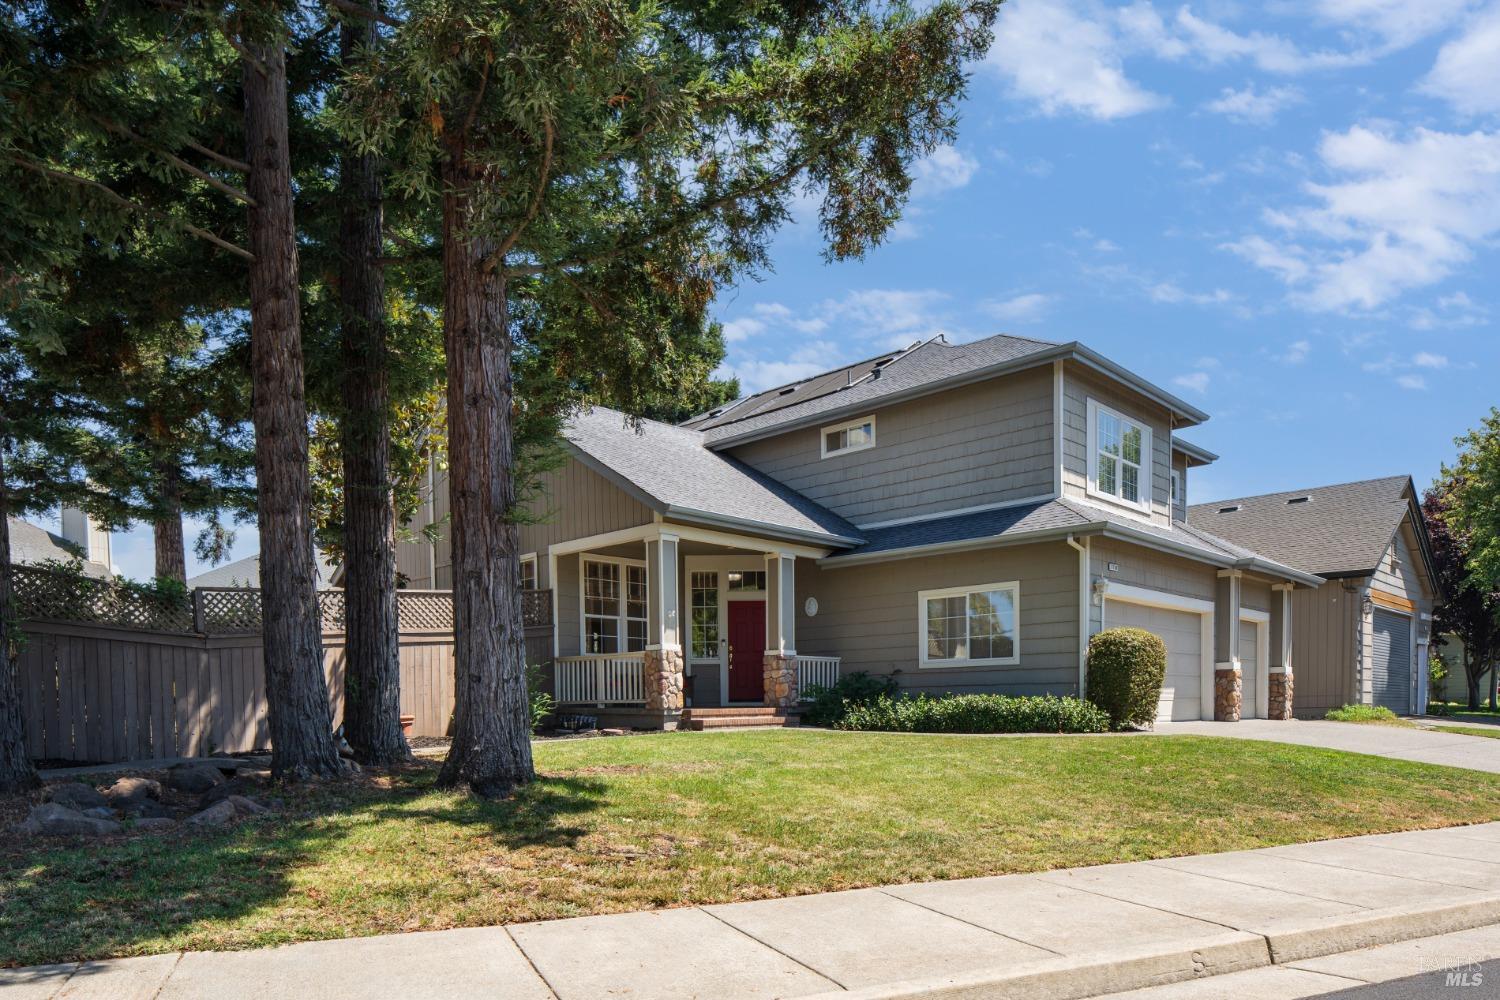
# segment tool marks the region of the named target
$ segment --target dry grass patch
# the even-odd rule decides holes
[[[1311,748],[1202,737],[1057,737],[1016,739],[786,731],[550,742],[535,748],[542,779],[509,802],[486,804],[432,788],[437,764],[424,764],[388,778],[281,792],[282,812],[229,830],[85,843],[0,841],[0,957],[16,965],[173,950],[249,948],[288,942],[779,896],[915,880],[944,879],[1259,847],[1308,840],[1500,819],[1500,776]]]

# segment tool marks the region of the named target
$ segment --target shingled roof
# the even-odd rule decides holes
[[[564,436],[580,460],[663,515],[693,522],[757,530],[768,535],[844,547],[863,541],[858,530],[846,520],[790,488],[732,458],[705,448],[702,431],[644,419],[631,426],[625,414],[603,407],[596,407],[573,416],[564,429]]]
[[[1192,505],[1188,510],[1189,524],[1240,546],[1260,552],[1279,561],[1325,577],[1367,575],[1374,572],[1401,523],[1412,507],[1413,487],[1409,476],[1397,476]]]
[[[80,549],[63,537],[34,524],[11,516],[8,520],[11,560],[18,564],[37,564],[47,560],[66,562],[78,560],[84,573],[94,578],[107,578],[111,576],[111,568],[91,560],[82,559]]]

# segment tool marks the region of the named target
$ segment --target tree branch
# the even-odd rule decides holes
[[[518,224],[491,255],[483,262],[484,270],[490,270],[500,263],[539,213],[550,174],[552,163],[555,132],[550,117],[544,123],[543,159],[533,196],[525,214]]]
[[[393,27],[401,27],[405,22],[350,0],[325,0],[332,6],[340,10]]]
[[[100,182],[34,163],[19,157],[11,156],[10,161],[23,168],[49,178],[85,187],[97,191],[116,203],[130,210],[162,221],[247,260],[254,260],[253,254],[207,231],[162,212],[126,198]]]
[[[201,180],[230,197],[254,208],[256,202],[246,193],[227,184],[152,143],[144,137],[137,134],[125,126],[95,116],[95,120],[107,129],[113,131],[150,150],[160,156],[172,165]]]
[[[227,167],[246,174],[250,172],[251,168],[249,164],[240,160],[230,157],[194,142],[188,141],[185,146],[204,155]]]

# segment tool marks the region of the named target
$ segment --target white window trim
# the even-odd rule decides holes
[[[1183,495],[1183,479],[1181,471],[1174,468],[1170,473],[1171,488],[1170,489],[1170,500],[1174,506],[1185,504],[1185,498]]]
[[[876,417],[872,414],[849,421],[823,427],[819,434],[821,458],[827,458],[867,450],[875,446],[877,434]],[[829,451],[827,444],[827,437],[830,433],[857,428],[868,423],[870,427],[870,439],[868,443]]]
[[[1147,423],[1089,398],[1086,411],[1087,427],[1088,469],[1087,494],[1108,503],[1149,514],[1152,510],[1154,459],[1152,429]],[[1142,432],[1142,457],[1139,482],[1141,500],[1133,502],[1118,495],[1104,492],[1098,489],[1098,418],[1101,413],[1140,427]],[[1117,472],[1117,483],[1123,483],[1123,476]]]
[[[533,568],[533,577],[539,587],[541,580],[539,573],[539,568],[538,557],[536,553],[529,553],[521,556],[518,560],[518,565],[523,566],[529,562]]]
[[[647,562],[640,560],[596,555],[581,551],[578,557],[578,589],[579,649],[582,655],[633,655],[628,652],[628,622],[642,620],[628,616],[628,575],[625,567],[636,567],[647,570]],[[620,567],[620,584],[619,613],[615,616],[618,654],[592,654],[587,652],[587,622],[590,617],[606,617],[587,614],[586,608],[586,570],[584,565],[588,562],[616,564]],[[648,599],[648,630],[649,634],[649,592],[652,582],[648,570],[647,575]]]
[[[1020,585],[1018,581],[979,584],[918,592],[917,598],[918,618],[918,664],[921,669],[940,669],[1019,665],[1021,652],[1021,618]],[[995,590],[1010,590],[1014,610],[1015,630],[1012,656],[1001,658],[980,658],[931,660],[928,656],[927,645],[927,601],[933,599],[967,595],[974,592]]]

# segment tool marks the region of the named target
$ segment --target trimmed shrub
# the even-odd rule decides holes
[[[996,733],[1098,733],[1108,731],[1110,720],[1104,711],[1086,701],[1052,696],[1022,697],[983,694],[931,696],[925,694],[914,698],[882,696],[863,704],[848,704],[838,728],[849,730],[925,733],[983,734]]]
[[[844,716],[849,706],[863,705],[881,697],[892,697],[898,692],[898,685],[892,677],[875,677],[863,671],[857,671],[841,676],[833,687],[810,685],[803,693],[805,700],[802,710],[802,721],[808,725],[835,726]]]
[[[1361,723],[1396,723],[1400,721],[1397,715],[1386,706],[1358,705],[1345,705],[1327,712],[1324,718],[1331,721]]]
[[[1087,658],[1087,698],[1106,712],[1115,728],[1151,725],[1155,720],[1164,681],[1167,654],[1165,645],[1159,637],[1143,629],[1120,627],[1105,630],[1095,635],[1089,643]]]

